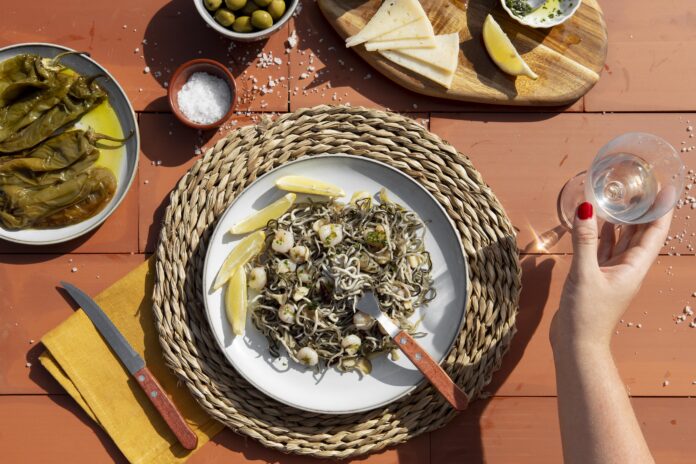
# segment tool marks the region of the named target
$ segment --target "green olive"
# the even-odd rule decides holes
[[[272,0],[267,9],[272,18],[276,21],[282,17],[286,10],[286,5],[284,0]]]
[[[252,32],[253,30],[250,17],[248,16],[241,16],[237,18],[231,28],[236,32],[241,33],[245,33]]]
[[[227,8],[233,11],[236,11],[242,8],[246,5],[247,1],[248,0],[225,0],[225,5],[226,3]]]
[[[267,7],[271,2],[273,0],[253,0],[256,5],[263,8]]]
[[[219,8],[215,13],[214,17],[216,21],[220,24],[225,27],[229,27],[234,23],[235,19],[234,14],[230,11],[224,8]]]
[[[259,9],[259,7],[252,1],[247,1],[245,6],[241,9],[241,13],[245,15],[249,16],[255,11]]]
[[[211,11],[215,11],[216,10],[221,6],[222,2],[222,0],[203,0],[205,6],[207,10]]]
[[[251,19],[251,23],[255,28],[260,29],[267,29],[273,25],[273,19],[267,11],[263,10],[257,10],[252,13]]]

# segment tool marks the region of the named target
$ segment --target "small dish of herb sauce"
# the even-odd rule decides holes
[[[579,7],[582,0],[501,0],[501,3],[506,12],[515,20],[524,25],[536,28],[549,28],[555,26],[564,22],[571,17]]]

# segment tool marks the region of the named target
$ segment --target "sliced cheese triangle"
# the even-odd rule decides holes
[[[385,50],[406,49],[412,49],[416,48],[421,49],[434,49],[436,45],[435,37],[430,38],[410,39],[381,41],[370,41],[364,44],[367,51]]]
[[[434,37],[436,45],[434,49],[415,48],[405,49],[399,49],[398,52],[402,55],[430,64],[435,67],[444,71],[453,72],[457,69],[459,54],[459,37],[458,33],[450,33],[452,34],[440,35]]]
[[[427,17],[421,5],[418,0],[386,0],[380,7],[363,29],[353,36],[346,39],[346,46],[351,47],[363,43],[381,35],[389,33],[401,27]]]
[[[423,17],[408,25],[396,29],[391,32],[378,36],[370,40],[370,42],[377,41],[389,41],[407,39],[417,39],[432,38],[435,36],[433,27],[427,16],[423,16]]]
[[[383,50],[379,52],[381,54],[391,61],[422,76],[439,84],[449,89],[455,73],[444,71],[429,64],[425,63],[420,60],[403,55],[399,51],[389,50]]]

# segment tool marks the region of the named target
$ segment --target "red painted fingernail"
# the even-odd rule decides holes
[[[580,220],[586,220],[592,218],[593,214],[593,207],[591,203],[587,202],[582,202],[579,206],[577,210],[577,215]]]

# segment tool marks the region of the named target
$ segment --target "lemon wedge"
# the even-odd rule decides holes
[[[357,202],[361,200],[368,199],[371,204],[371,197],[372,197],[370,193],[366,191],[356,191],[352,196],[350,202],[352,204],[357,204]]]
[[[383,204],[391,203],[391,198],[390,200],[388,192],[385,188],[381,188],[378,195],[380,202]]]
[[[250,232],[266,226],[270,220],[277,219],[287,211],[293,204],[296,198],[295,193],[288,193],[288,194],[253,214],[245,218],[231,227],[230,233],[235,234],[242,234]]]
[[[246,274],[243,267],[238,267],[229,280],[225,296],[226,315],[235,335],[243,335],[245,330],[247,307],[247,283]]]
[[[212,289],[216,290],[223,286],[232,276],[236,269],[241,267],[263,250],[265,239],[265,233],[262,231],[258,231],[240,240],[238,244],[230,253],[223,264],[217,276]]]
[[[519,54],[508,37],[493,17],[489,14],[486,19],[483,26],[483,40],[489,55],[499,68],[508,74],[517,76],[521,74],[535,80],[539,77],[532,70]]]
[[[342,197],[346,195],[343,189],[335,185],[301,176],[285,176],[278,179],[275,184],[279,189],[287,191],[332,197]]]

